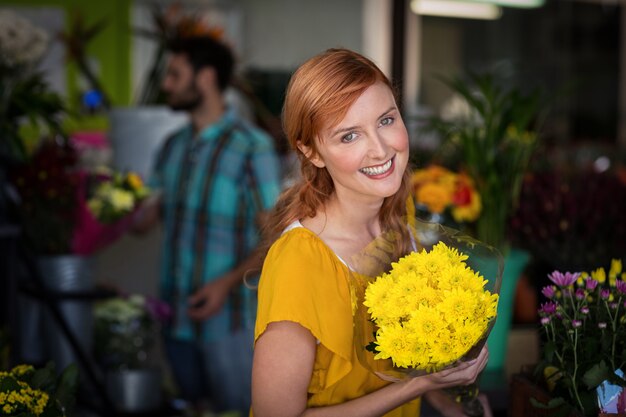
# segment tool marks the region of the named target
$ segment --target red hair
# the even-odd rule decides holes
[[[301,179],[281,195],[266,225],[266,236],[271,244],[289,224],[296,220],[315,216],[318,209],[322,208],[334,191],[333,181],[326,168],[318,168],[297,148],[300,143],[313,151],[309,157],[317,154],[316,138],[323,128],[336,125],[343,119],[348,110],[367,88],[379,82],[384,83],[393,91],[390,81],[371,60],[355,52],[345,49],[330,49],[304,62],[292,76],[288,86],[282,114],[283,128],[290,146],[297,154],[301,164]],[[402,219],[406,216],[406,201],[409,190],[408,170],[406,170],[400,188],[396,194],[385,199],[381,208],[379,218],[383,231],[398,231],[403,236],[407,236],[406,225]]]

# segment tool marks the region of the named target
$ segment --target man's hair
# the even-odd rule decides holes
[[[175,54],[183,54],[187,57],[195,72],[207,67],[213,67],[217,75],[218,88],[222,91],[227,87],[231,80],[233,72],[234,62],[234,57],[230,48],[223,43],[208,36],[200,36],[198,37],[189,37],[172,40],[168,45],[168,50]]]

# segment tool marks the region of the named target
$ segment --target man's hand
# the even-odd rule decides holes
[[[208,283],[207,283],[188,298],[189,307],[188,312],[189,317],[193,320],[202,321],[218,313],[222,308],[229,294],[232,282],[227,276]]]

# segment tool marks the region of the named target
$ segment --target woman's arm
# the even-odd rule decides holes
[[[282,321],[270,323],[256,342],[254,356],[252,382],[252,409],[255,417],[289,417],[306,416],[371,417],[380,416],[405,403],[429,391],[473,382],[486,364],[489,353],[484,349],[476,360],[462,364],[457,367],[432,374],[393,383],[367,395],[338,405],[306,409],[307,391],[313,369],[316,350],[316,340],[306,328],[294,322]]]

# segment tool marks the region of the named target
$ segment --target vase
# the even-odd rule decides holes
[[[491,371],[503,371],[506,359],[508,337],[512,322],[512,316],[514,304],[515,289],[518,281],[523,271],[530,259],[530,254],[526,251],[512,247],[506,254],[504,261],[504,268],[500,290],[496,323],[491,331],[487,343],[489,350],[489,360],[486,366],[486,370]]]
[[[92,257],[73,255],[62,255],[60,256],[43,256],[36,261],[45,288],[59,296],[57,305],[64,320],[73,334],[84,353],[90,354],[92,349],[93,329],[93,320],[92,307],[89,301],[70,299],[63,299],[63,293],[92,291],[94,287],[94,280],[93,276],[94,262]],[[44,344],[49,360],[55,361],[57,373],[61,373],[71,363],[79,363],[78,356],[54,316],[43,307],[43,328]]]
[[[112,109],[109,114],[110,124],[110,137],[113,154],[113,164],[115,169],[123,171],[133,171],[139,174],[144,179],[148,178],[157,152],[167,137],[186,124],[189,119],[185,112],[175,112],[164,106],[143,106],[141,107],[121,107]]]
[[[157,368],[147,368],[143,369],[133,369],[108,371],[106,377],[106,387],[109,398],[111,398],[117,411],[128,413],[143,413],[155,411],[161,406],[161,371]]]

